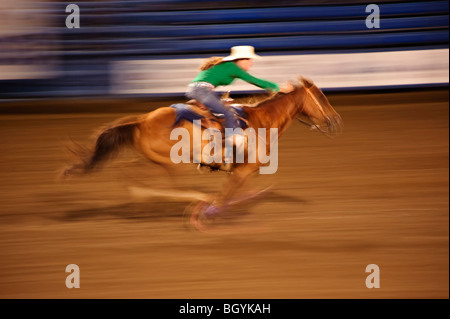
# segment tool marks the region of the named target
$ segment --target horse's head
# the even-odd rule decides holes
[[[305,93],[303,106],[299,109],[298,120],[303,123],[309,125],[312,129],[316,129],[329,136],[342,132],[343,126],[343,121],[339,114],[335,111],[322,91],[311,81],[301,77],[299,80],[300,84],[303,88]]]

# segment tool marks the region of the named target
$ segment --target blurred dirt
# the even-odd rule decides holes
[[[7,298],[365,298],[449,298],[449,261],[448,92],[428,92],[374,95],[336,95],[329,98],[346,123],[344,134],[331,140],[295,122],[279,142],[279,169],[275,175],[256,177],[255,186],[274,184],[273,191],[253,205],[236,208],[222,232],[202,233],[190,230],[183,212],[190,202],[161,197],[137,198],[130,191],[130,187],[169,189],[171,183],[164,171],[127,151],[99,172],[60,183],[55,177],[70,157],[65,147],[71,139],[87,144],[98,127],[121,116],[141,111],[124,102],[120,111],[117,103],[111,108],[99,102],[91,109],[85,106],[71,111],[37,114],[0,114],[0,298]],[[199,174],[193,165],[186,165],[180,173],[184,187],[207,193],[217,192],[227,175],[220,173]],[[67,264],[77,264],[80,268],[80,289],[68,289],[65,285]],[[380,270],[380,288],[368,289],[365,284],[368,264],[377,264]],[[61,111],[66,101],[50,102]]]

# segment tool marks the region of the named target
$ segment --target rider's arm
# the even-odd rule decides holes
[[[242,69],[238,66],[233,63],[233,65],[235,65],[235,70],[233,70],[234,76],[247,82],[264,89],[277,92],[281,89],[277,83],[258,78],[251,75]]]

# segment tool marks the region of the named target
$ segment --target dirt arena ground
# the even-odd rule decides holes
[[[256,177],[255,186],[274,184],[273,191],[256,203],[235,209],[224,231],[209,233],[194,232],[187,225],[184,212],[190,201],[173,198],[136,196],[132,188],[168,190],[168,178],[160,169],[126,152],[99,172],[60,183],[54,178],[69,158],[65,148],[70,139],[87,144],[98,127],[123,115],[136,114],[155,107],[155,103],[105,102],[79,103],[81,100],[48,102],[56,112],[42,111],[39,105],[2,105],[0,120],[0,298],[276,298],[449,298],[449,119],[448,92],[432,90],[428,92],[345,95],[337,94],[328,97],[345,121],[345,133],[331,140],[295,122],[279,142],[279,169],[275,175]],[[220,173],[199,174],[192,164],[182,169],[182,183],[188,188],[207,193],[217,192],[227,175]],[[66,289],[66,267],[71,263],[80,267],[80,289]],[[369,263],[378,265],[380,272],[380,288],[367,289],[366,284],[366,267]],[[21,114],[10,113],[15,109]]]

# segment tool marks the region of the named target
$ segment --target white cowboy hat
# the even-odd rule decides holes
[[[222,61],[231,61],[239,59],[256,59],[261,57],[257,55],[256,56],[255,51],[253,46],[235,46],[231,48],[231,54],[223,59]]]

